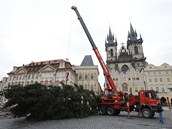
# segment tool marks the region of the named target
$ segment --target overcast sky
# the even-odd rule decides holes
[[[79,22],[75,13],[71,8],[72,5],[77,6],[79,11],[95,42],[105,62],[106,61],[105,44],[105,39],[108,33],[109,27],[110,25],[112,32],[116,36],[118,43],[118,48],[119,50],[122,42],[126,44],[129,27],[131,22],[138,35],[141,34],[144,41],[143,44],[144,53],[147,58],[147,62],[159,66],[164,63],[172,64],[172,0],[0,0],[0,79],[7,76],[7,73],[13,69],[13,66],[19,66],[30,63],[32,61],[40,61],[58,59],[64,59],[68,58],[72,65],[80,65],[85,55],[92,55],[93,59],[95,65],[99,65],[100,76],[99,79],[102,86],[104,79],[102,79],[103,72],[87,38]]]

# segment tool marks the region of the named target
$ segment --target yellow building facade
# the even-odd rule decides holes
[[[162,98],[166,99],[168,97],[171,102],[172,100],[172,91],[169,89],[172,89],[172,66],[166,63],[164,63],[160,66],[156,66],[152,64],[148,64],[146,68],[144,70],[146,81],[146,88],[148,89],[152,89],[158,92],[159,98],[161,98],[162,100]]]

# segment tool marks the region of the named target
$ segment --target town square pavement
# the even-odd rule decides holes
[[[24,120],[26,119],[24,118],[0,119],[0,129],[172,129],[172,109],[168,109],[166,106],[164,113],[163,111],[164,120],[164,124],[159,123],[158,114],[155,114],[155,117],[152,119],[147,119],[143,118],[140,116],[138,116],[138,113],[132,111],[130,117],[128,117],[126,112],[121,112],[119,116],[114,116],[98,115],[98,114],[84,118],[80,119],[70,118],[72,119],[56,120],[36,121],[36,122]]]

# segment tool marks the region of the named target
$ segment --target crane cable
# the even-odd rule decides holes
[[[71,35],[72,23],[72,19],[71,12],[70,12],[69,16],[70,14],[69,18],[68,22],[69,20],[68,27],[68,38],[67,43],[68,41],[67,45],[66,54],[66,62],[68,62],[70,57],[70,53],[71,41]],[[67,84],[68,79],[69,81],[69,72],[66,67],[66,86]]]

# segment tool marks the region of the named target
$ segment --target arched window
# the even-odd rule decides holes
[[[122,68],[122,72],[125,73],[129,70],[129,67],[127,65],[123,65]]]
[[[136,54],[140,53],[138,51],[138,47],[136,46],[134,47],[135,53]]]
[[[113,57],[113,49],[110,49],[110,56]]]

